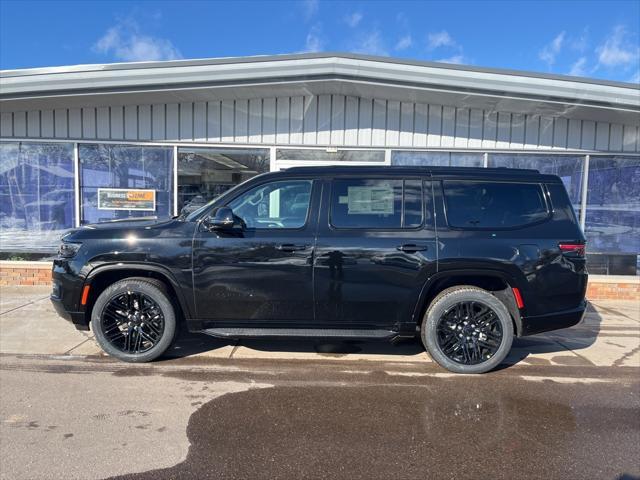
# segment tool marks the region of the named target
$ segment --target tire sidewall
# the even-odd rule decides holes
[[[487,372],[497,367],[509,353],[513,342],[513,325],[509,312],[503,303],[487,291],[477,288],[470,287],[466,288],[453,288],[442,293],[429,308],[424,318],[421,335],[427,351],[436,362],[443,367],[455,373],[474,374]],[[502,326],[503,336],[500,346],[492,358],[485,362],[475,365],[463,365],[448,358],[442,351],[437,341],[437,329],[438,323],[445,311],[462,301],[475,301],[486,305],[495,312]]]
[[[97,341],[103,350],[108,354],[125,362],[140,363],[151,361],[163,354],[170,346],[175,336],[176,328],[176,319],[174,307],[165,292],[152,283],[140,280],[125,280],[117,282],[105,289],[98,297],[93,307],[91,318],[91,326]],[[107,340],[102,331],[102,312],[106,304],[114,297],[128,291],[133,291],[142,293],[153,299],[160,308],[164,317],[164,330],[160,341],[148,351],[138,354],[125,353],[116,348]]]

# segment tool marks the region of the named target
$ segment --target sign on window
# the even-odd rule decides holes
[[[98,210],[131,210],[156,211],[156,205],[155,190],[98,188]]]
[[[394,212],[394,188],[390,185],[377,185],[373,186],[349,186],[347,198],[341,197],[340,203],[348,203],[348,214],[377,214],[392,215]]]

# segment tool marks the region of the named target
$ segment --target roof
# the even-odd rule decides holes
[[[284,55],[125,63],[67,66],[0,71],[0,100],[24,96],[138,89],[158,89],[219,84],[322,78],[347,78],[417,85],[442,85],[471,92],[485,90],[506,94],[574,99],[590,102],[618,103],[640,107],[640,86],[634,84],[557,75],[409,60],[385,57],[328,52]]]
[[[0,76],[5,77],[58,73],[108,71],[159,68],[200,66],[294,60],[300,60],[322,58],[337,58],[368,61],[381,61],[392,64],[420,66],[453,70],[510,75],[556,80],[568,80],[587,83],[640,89],[640,86],[633,83],[621,82],[591,78],[517,70],[474,66],[439,62],[423,61],[400,58],[337,52],[315,52],[311,53],[268,55],[262,55],[242,57],[229,57],[159,61],[125,62],[101,64],[89,64],[70,66],[42,67],[19,69],[0,70]]]
[[[535,180],[557,182],[562,181],[554,175],[541,174],[538,170],[532,169],[491,168],[473,167],[416,166],[390,166],[386,165],[374,166],[341,166],[299,166],[287,168],[280,171],[290,174],[321,176],[334,175],[356,175],[360,177],[364,175],[404,176],[419,175],[474,177],[502,178],[500,179],[529,177],[528,180]],[[264,175],[277,176],[282,174],[278,172],[272,172]]]

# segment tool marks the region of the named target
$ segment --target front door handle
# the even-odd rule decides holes
[[[276,250],[277,249],[284,252],[292,252],[306,250],[308,247],[308,245],[283,244],[282,244],[276,246]]]
[[[397,247],[397,249],[403,252],[410,253],[414,253],[420,251],[424,251],[428,249],[427,245],[415,244],[405,244]]]

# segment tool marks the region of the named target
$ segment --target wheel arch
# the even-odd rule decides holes
[[[93,307],[97,298],[104,289],[115,282],[129,277],[150,278],[160,281],[164,284],[168,291],[169,296],[176,309],[176,315],[177,319],[183,319],[190,318],[190,309],[188,304],[178,283],[171,273],[166,268],[159,266],[146,264],[128,263],[102,265],[95,268],[88,274],[85,280],[84,287],[89,286],[89,293],[84,312],[86,320],[90,321]]]
[[[460,269],[458,270],[448,270],[436,273],[427,280],[422,288],[419,299],[414,310],[413,319],[417,327],[421,325],[422,317],[433,300],[438,294],[447,288],[459,285],[469,285],[481,288],[490,292],[500,300],[505,305],[511,316],[516,336],[522,336],[522,322],[520,310],[517,306],[512,289],[518,285],[516,281],[509,273],[495,269]]]

